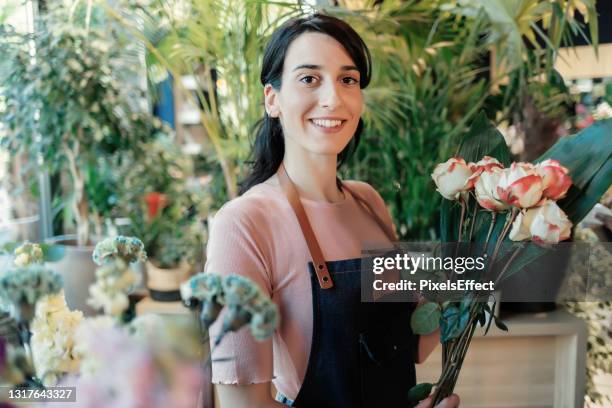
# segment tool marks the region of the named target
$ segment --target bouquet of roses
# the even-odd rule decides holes
[[[556,244],[571,237],[572,224],[579,222],[598,201],[612,183],[612,121],[599,122],[575,135],[563,138],[534,163],[511,162],[510,153],[501,134],[492,125],[482,113],[475,121],[462,143],[456,156],[436,166],[431,176],[444,200],[441,206],[441,252],[451,258],[480,256],[487,261],[485,267],[475,273],[477,279],[498,284],[553,249]],[[442,373],[437,383],[421,383],[410,390],[410,399],[417,401],[426,397],[435,386],[434,405],[452,393],[476,326],[485,326],[487,333],[492,321],[502,330],[508,329],[493,312],[497,300],[493,298],[493,308],[489,303],[491,292],[466,290],[453,297],[436,293],[423,293],[429,302],[421,304],[413,314],[411,323],[415,334],[428,334],[439,328],[442,347]],[[447,275],[443,278],[458,278]]]

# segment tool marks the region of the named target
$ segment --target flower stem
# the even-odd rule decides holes
[[[506,222],[500,235],[497,240],[494,251],[490,260],[489,269],[488,267],[488,272],[490,272],[494,264],[499,251],[508,232],[512,224],[518,213],[518,210],[515,208],[513,208],[511,213],[508,214]]]
[[[484,252],[486,255],[487,251],[488,245],[494,226],[496,221],[497,213],[498,212],[491,212],[491,217],[492,215],[491,221],[487,235],[485,241],[484,248]]]
[[[506,263],[500,274],[498,276],[493,286],[497,286],[503,276],[511,264],[513,260],[517,257],[519,253],[524,247],[521,242],[521,245],[517,248],[515,250],[509,259]]]

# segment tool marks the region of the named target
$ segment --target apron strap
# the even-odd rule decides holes
[[[280,184],[298,220],[302,232],[307,244],[314,266],[315,271],[319,284],[322,289],[328,289],[333,287],[333,283],[320,247],[301,202],[297,191],[294,185],[290,179],[282,162],[278,174]]]

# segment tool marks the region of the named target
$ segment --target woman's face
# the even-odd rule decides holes
[[[266,85],[264,92],[266,108],[270,116],[280,118],[285,138],[286,148],[300,147],[308,152],[324,155],[337,155],[344,149],[355,133],[363,108],[363,98],[360,86],[360,73],[344,47],[332,37],[324,34],[310,32],[299,35],[290,45],[285,57],[282,76],[282,84],[280,90],[273,89],[271,85]]]

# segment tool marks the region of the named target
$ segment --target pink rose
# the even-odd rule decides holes
[[[450,200],[456,200],[460,197],[461,193],[467,191],[471,187],[468,182],[472,172],[466,163],[464,159],[458,157],[456,158],[452,158],[444,163],[441,163],[436,166],[431,176],[437,187],[437,191],[444,197]]]
[[[544,197],[556,200],[563,198],[572,184],[572,178],[568,175],[569,170],[560,164],[557,160],[548,159],[536,165],[536,172],[542,177],[543,183],[543,193]]]
[[[546,200],[541,207],[522,210],[515,219],[510,232],[509,238],[514,241],[531,240],[538,243],[554,244],[567,239],[570,237],[572,225],[567,216],[555,202],[551,200]]]
[[[488,169],[482,170],[475,183],[475,193],[478,203],[484,208],[490,211],[503,211],[508,209],[508,204],[501,200],[498,194],[497,187],[504,169],[495,166]]]
[[[536,171],[535,167],[530,163],[514,162],[509,169],[504,169],[499,180],[499,184],[497,191],[500,200],[510,205],[521,208],[530,208],[541,204],[543,188],[542,178]]]

